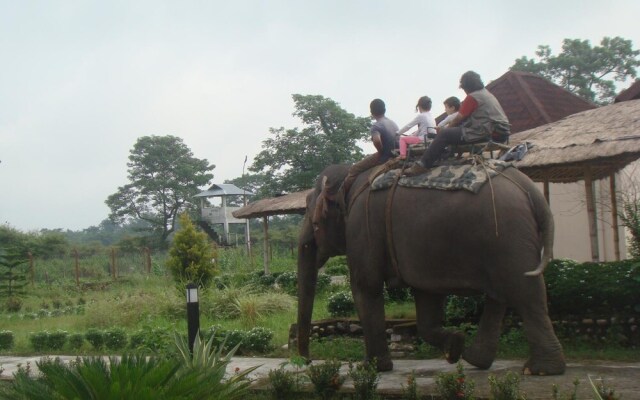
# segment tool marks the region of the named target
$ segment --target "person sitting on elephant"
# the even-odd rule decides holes
[[[375,120],[370,130],[371,135],[371,139],[378,152],[368,155],[362,160],[354,164],[349,170],[348,174],[343,183],[343,189],[346,194],[352,183],[359,174],[369,169],[382,164],[393,158],[393,151],[395,147],[395,134],[398,130],[397,124],[393,121],[385,116],[386,112],[386,106],[383,100],[379,99],[373,99],[370,104],[370,109],[371,115]]]
[[[498,100],[485,87],[479,75],[473,71],[467,71],[460,77],[460,86],[467,95],[463,101],[457,116],[451,121],[448,128],[442,129],[424,153],[420,161],[416,162],[413,166],[405,171],[405,175],[411,176],[424,173],[439,160],[447,146],[472,143],[492,139],[499,142],[506,141],[510,132],[510,124]]]
[[[398,131],[396,135],[402,135],[399,138],[399,159],[405,159],[407,154],[407,148],[409,144],[415,144],[422,143],[429,133],[436,134],[436,122],[430,111],[431,110],[432,102],[428,96],[422,96],[417,102],[416,109],[419,113],[414,119]],[[418,126],[418,130],[409,135],[404,135],[403,134],[416,125]]]
[[[437,124],[437,130],[444,128],[449,127],[450,122],[457,116],[460,108],[461,104],[460,100],[455,96],[451,96],[444,101],[445,112],[447,115],[444,119]]]

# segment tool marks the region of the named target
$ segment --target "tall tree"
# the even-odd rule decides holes
[[[198,193],[200,187],[208,184],[214,176],[210,173],[216,165],[210,165],[206,159],[196,159],[181,138],[168,135],[166,136],[145,136],[138,139],[130,153],[128,165],[128,175],[129,183],[121,187],[105,201],[111,210],[110,217],[113,221],[122,222],[137,219],[147,222],[163,243],[169,234],[174,231],[177,216],[181,211],[194,207],[191,201],[193,196]]]
[[[537,60],[528,58],[524,56],[516,60],[511,70],[530,72],[540,75],[562,86],[572,92],[587,100],[601,104],[611,103],[616,93],[615,81],[621,82],[637,76],[636,68],[640,65],[640,50],[634,50],[632,41],[617,37],[612,38],[604,37],[601,41],[599,46],[592,47],[588,40],[572,39],[564,39],[561,54],[553,55],[549,46],[541,44],[536,52]]]
[[[263,150],[256,156],[250,169],[252,172],[265,174],[267,178],[261,188],[262,195],[272,196],[277,193],[297,191],[309,188],[313,185],[314,180],[324,167],[330,164],[355,162],[363,156],[362,150],[357,146],[357,141],[366,138],[370,124],[369,118],[357,117],[341,108],[339,104],[332,100],[319,95],[307,95],[293,94],[295,110],[292,115],[301,119],[303,128],[270,128],[271,137],[262,142]]]

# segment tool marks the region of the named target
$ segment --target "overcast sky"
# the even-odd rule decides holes
[[[218,1],[56,1],[0,0],[0,222],[24,231],[57,228],[79,230],[98,224],[110,213],[104,200],[127,182],[127,156],[139,136],[176,134],[197,156],[215,164],[213,184],[241,176],[245,154],[251,160],[259,152],[270,127],[294,128],[299,122],[293,118],[292,94],[318,94],[332,99],[356,116],[367,116],[369,100],[378,97],[387,102],[387,115],[401,126],[413,118],[416,100],[424,94],[433,98],[435,113],[443,112],[442,101],[452,95],[465,96],[457,86],[461,73],[475,69],[487,83],[499,77],[521,56],[533,57],[538,44],[548,44],[556,55],[564,38],[589,39],[594,46],[605,36],[622,36],[640,47],[640,1],[567,0],[541,1],[429,1],[425,0],[353,1],[348,0]]]

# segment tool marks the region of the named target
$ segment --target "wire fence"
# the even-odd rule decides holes
[[[102,281],[106,279],[116,280],[127,276],[149,274],[163,275],[167,273],[164,266],[164,262],[166,258],[166,252],[154,252],[148,248],[142,248],[137,251],[123,251],[115,247],[101,251],[86,253],[73,249],[67,254],[53,258],[39,258],[27,253],[27,275],[31,284],[62,282],[74,281],[79,286],[87,282]]]

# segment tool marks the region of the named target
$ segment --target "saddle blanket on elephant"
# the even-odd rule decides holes
[[[486,182],[507,168],[513,167],[513,163],[490,159],[486,159],[481,162],[458,164],[448,164],[435,167],[423,174],[415,176],[402,176],[398,182],[399,186],[415,188],[426,188],[444,190],[466,190],[476,194]],[[376,177],[371,184],[371,190],[383,190],[391,187],[401,170],[397,169],[393,169],[382,174]]]

